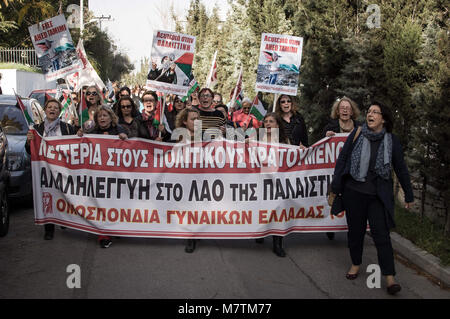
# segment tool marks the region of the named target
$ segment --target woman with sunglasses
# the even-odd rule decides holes
[[[408,169],[405,163],[401,144],[399,140],[392,132],[394,124],[391,110],[381,102],[372,102],[368,110],[365,122],[362,126],[361,132],[354,141],[357,128],[349,135],[338,157],[331,186],[337,196],[342,196],[348,228],[348,243],[352,264],[346,275],[347,280],[357,279],[362,259],[364,240],[368,221],[371,234],[377,250],[379,265],[382,273],[386,278],[387,293],[394,295],[402,289],[395,281],[394,255],[389,232],[391,228],[395,227],[394,218],[394,201],[392,171],[393,169],[404,191],[405,197],[405,206],[408,210],[414,198]]]
[[[130,96],[124,96],[118,101],[118,105],[116,113],[118,117],[118,123],[122,126],[128,130],[128,138],[139,137],[148,139],[150,138],[149,134],[141,120],[141,116],[133,100]]]
[[[101,95],[99,90],[96,85],[92,85],[87,87],[83,97],[85,99],[88,110],[89,119],[84,122],[83,125],[82,129],[84,133],[89,133],[94,129],[95,125],[94,118],[94,114],[97,109],[101,104]],[[82,104],[81,102],[80,105]]]
[[[307,131],[304,119],[302,115],[297,111],[297,106],[293,97],[288,95],[281,95],[278,99],[276,103],[275,112],[281,117],[286,134],[290,141],[292,145],[299,145],[308,146],[308,138]]]

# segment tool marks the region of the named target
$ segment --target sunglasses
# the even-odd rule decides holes
[[[130,108],[133,106],[129,105],[121,105],[122,110],[123,109],[126,108]]]
[[[291,103],[291,101],[289,100],[280,100],[280,103]]]
[[[87,91],[86,93],[86,97],[87,96],[93,95],[91,96],[97,96],[98,94],[98,93],[94,91],[94,92]]]

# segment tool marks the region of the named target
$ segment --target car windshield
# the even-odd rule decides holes
[[[0,124],[6,134],[19,135],[26,135],[28,131],[27,123],[23,114],[21,110],[15,105],[0,105]]]

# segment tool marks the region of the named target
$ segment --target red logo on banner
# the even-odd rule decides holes
[[[52,196],[50,193],[44,192],[42,196],[42,200],[43,208],[44,215],[48,215],[53,214]]]

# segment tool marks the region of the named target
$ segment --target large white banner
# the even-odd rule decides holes
[[[81,67],[81,62],[78,57],[68,28],[63,14],[51,18],[29,27],[30,36],[36,52],[39,63],[48,82],[59,78],[63,78],[76,71]]]
[[[264,33],[261,35],[261,42],[260,53],[257,72],[257,77],[255,85],[255,91],[267,92],[272,93],[291,95],[297,95],[298,84],[300,69],[303,46],[303,38],[294,36]]]
[[[270,235],[286,235],[292,232],[334,232],[347,230],[344,212],[337,216],[330,216],[326,196],[331,181],[335,163],[347,135],[340,135],[322,140],[306,151],[294,146],[251,142],[247,144],[242,142],[217,141],[192,144],[172,144],[139,139],[121,140],[114,136],[88,135],[81,137],[41,138],[34,130],[35,138],[32,142],[32,160],[35,218],[37,224],[53,223],[97,234],[123,236],[181,238],[255,238]]]
[[[152,90],[162,92],[168,94],[174,94],[182,96],[186,96],[190,86],[190,79],[194,57],[196,37],[189,35],[167,31],[157,30],[153,36],[153,41],[150,67],[147,78],[147,87]]]

